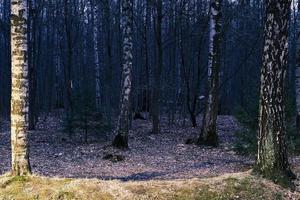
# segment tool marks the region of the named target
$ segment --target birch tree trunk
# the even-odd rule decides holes
[[[220,57],[221,35],[221,8],[222,0],[211,0],[210,5],[210,24],[209,47],[208,70],[208,89],[206,106],[203,118],[203,125],[200,136],[198,140],[198,144],[205,144],[211,146],[218,146],[218,136],[216,128],[216,123],[218,111],[219,97],[219,84],[220,62]]]
[[[121,4],[122,10],[122,19],[121,23],[123,32],[123,48],[122,81],[122,88],[120,100],[120,112],[119,116],[117,134],[113,142],[113,146],[120,148],[128,148],[128,142],[129,122],[130,102],[130,98],[132,83],[132,77],[131,70],[132,72],[133,54],[133,0],[122,0]]]
[[[28,9],[26,0],[11,0],[11,38],[12,74],[12,84],[11,107],[11,135],[12,157],[12,174],[19,176],[27,175],[31,173],[29,158],[28,135],[28,126],[29,98],[28,61],[27,31]]]
[[[261,77],[260,102],[259,107],[259,118],[258,145],[257,168],[265,177],[274,178],[287,177],[292,174],[289,166],[287,154],[285,137],[286,133],[285,120],[284,92],[284,84],[288,59],[288,26],[291,0],[266,0],[266,18],[264,30],[264,45],[262,62]]]
[[[98,5],[94,3],[92,12],[93,22],[93,36],[94,54],[95,73],[95,77],[96,95],[96,111],[99,112],[100,112],[101,102],[100,79],[100,58],[98,46],[98,32],[99,34],[98,28],[99,24],[98,26],[99,19],[98,21]]]

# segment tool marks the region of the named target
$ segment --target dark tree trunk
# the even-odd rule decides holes
[[[36,85],[37,80],[36,75],[36,61],[37,57],[36,54],[37,50],[36,39],[37,39],[36,34],[37,16],[37,12],[35,8],[36,5],[34,4],[33,0],[29,0],[31,1],[28,1],[29,5],[29,14],[28,27],[30,31],[28,34],[28,41],[29,39],[28,48],[28,54],[29,74],[29,130],[34,130],[36,122],[37,122],[36,115]]]
[[[71,2],[68,1],[70,0],[66,0],[64,3],[65,21],[65,31],[66,37],[67,51],[66,49],[67,55],[67,59],[66,63],[64,67],[64,71],[65,91],[65,108],[66,110],[68,131],[70,135],[70,137],[73,130],[73,124],[72,120],[73,116],[73,112],[72,91],[72,60],[73,56],[72,25],[72,21],[71,17],[72,10],[72,6]]]
[[[163,58],[162,39],[162,16],[163,18],[162,11],[162,0],[157,0],[156,3],[157,16],[156,17],[156,34],[157,54],[157,61],[156,66],[154,70],[154,83],[152,102],[153,100],[152,107],[152,133],[157,135],[160,131],[160,126],[159,128],[160,122],[159,118],[160,116],[160,100],[161,80],[161,74],[163,62]]]
[[[295,69],[295,83],[296,109],[297,113],[296,120],[296,125],[298,133],[300,133],[300,24],[299,26],[300,20],[300,0],[298,0],[297,3],[298,3],[298,7],[297,12],[294,4],[294,40],[293,42],[295,47],[294,48],[294,56],[293,54],[294,60],[294,64],[293,62]],[[293,3],[296,4],[296,2]]]
[[[103,1],[104,13],[104,18],[105,38],[105,50],[106,54],[105,57],[106,62],[105,77],[106,82],[105,86],[105,95],[106,107],[106,111],[107,119],[110,126],[112,121],[113,120],[111,120],[113,112],[112,113],[113,102],[112,93],[113,89],[112,85],[113,75],[113,67],[112,60],[113,56],[112,47],[112,39],[113,41],[111,27],[110,28],[111,21],[110,0],[105,0]]]
[[[194,113],[190,113],[190,116],[192,124],[193,127],[197,127],[197,122],[196,117],[197,117]]]

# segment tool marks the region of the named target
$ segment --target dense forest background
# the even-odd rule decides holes
[[[118,114],[121,83],[122,32],[120,28],[120,0],[63,0],[29,0],[29,59],[30,93],[30,113],[35,113],[29,118],[32,129],[40,113],[48,113],[55,109],[62,108],[79,113],[98,110],[103,120],[109,125]],[[149,112],[155,100],[151,98],[156,89],[161,91],[159,102],[161,115],[167,115],[171,120],[187,118],[196,126],[195,117],[203,111],[207,76],[209,20],[209,2],[205,0],[164,0],[162,4],[162,32],[161,36],[162,43],[158,45],[157,23],[159,23],[155,1],[134,0],[134,36],[132,112]],[[238,109],[249,111],[258,105],[259,83],[262,50],[263,44],[262,40],[264,8],[262,1],[254,0],[229,1],[224,0],[222,7],[222,19],[221,78],[221,97],[219,114],[233,115]],[[11,67],[10,58],[9,0],[2,0],[0,4],[0,87],[1,91],[0,104],[0,112],[3,117],[9,117],[10,91],[10,71]],[[290,37],[290,51],[288,85],[288,93],[290,97],[294,94],[294,73],[296,62],[296,41],[298,26],[296,2],[294,2],[291,14]],[[162,65],[157,69],[160,47],[162,51]],[[160,76],[161,84],[157,83],[157,76]]]
[[[241,194],[241,199],[255,198],[274,199],[278,195],[299,199],[300,132],[300,1],[296,0],[97,0],[1,0],[0,5],[0,194],[10,195],[8,188],[14,189],[11,185],[44,179],[44,190],[48,191],[46,182],[59,183],[52,176],[76,178],[85,183],[81,178],[111,179],[125,181],[172,180],[167,184],[175,189],[173,183],[182,178],[192,185],[190,178],[197,178],[221,176],[219,180],[226,187],[210,195],[231,200],[232,195]],[[64,195],[55,197],[57,191],[53,190],[54,199],[64,199]],[[263,187],[264,177],[275,183],[267,182],[267,187]],[[235,173],[232,179],[224,177],[228,173]],[[192,191],[188,196],[199,196],[198,192]],[[110,192],[114,196],[119,194],[114,189]],[[90,187],[85,184],[87,194]],[[106,181],[110,188],[115,187]],[[218,183],[212,181],[211,187]],[[147,189],[138,194],[143,195]]]

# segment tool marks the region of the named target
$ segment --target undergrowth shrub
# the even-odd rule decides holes
[[[236,138],[234,146],[234,150],[239,154],[244,155],[255,155],[257,152],[257,140],[258,118],[258,110],[259,106],[258,104],[259,100],[257,95],[255,102],[253,103],[249,102],[247,108],[238,107],[235,112],[235,116],[241,125],[241,129],[235,133]],[[293,100],[295,98],[288,97],[286,100],[286,127],[287,133],[286,140],[287,138],[288,151],[292,154],[300,154],[300,134],[296,131],[295,117],[296,113],[295,112],[295,104]]]
[[[87,143],[91,136],[95,136],[103,139],[107,139],[106,133],[112,130],[112,128],[104,117],[102,112],[97,112],[95,108],[94,99],[92,92],[87,89],[83,91],[75,93],[73,97],[73,112],[71,117],[66,117],[64,121],[64,132],[69,133],[69,136],[74,137],[79,133],[80,137],[83,142]]]

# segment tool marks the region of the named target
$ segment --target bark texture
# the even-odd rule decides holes
[[[28,68],[28,57],[27,34],[27,26],[28,12],[27,1],[23,0],[11,0],[11,38],[12,74],[12,84],[11,107],[11,135],[12,157],[12,174],[14,175],[21,176],[30,174],[31,172],[29,160],[28,133],[28,123],[29,101],[29,96],[28,98],[29,91]]]
[[[129,122],[130,102],[130,98],[132,83],[132,77],[131,70],[132,72],[133,54],[133,14],[133,0],[122,0],[121,4],[122,8],[122,19],[121,23],[123,28],[123,53],[122,76],[122,88],[120,100],[120,111],[118,123],[117,135],[113,141],[113,145],[120,148],[128,148],[128,140]]]
[[[261,79],[259,117],[258,146],[257,167],[260,172],[267,177],[275,176],[275,174],[284,175],[282,176],[290,175],[290,169],[287,154],[285,137],[286,133],[285,120],[284,91],[284,82],[286,73],[288,58],[288,27],[290,7],[291,0],[266,0],[266,20],[264,30],[264,45],[262,62]]]
[[[205,144],[211,146],[218,146],[218,136],[216,128],[216,122],[218,113],[219,95],[219,84],[220,62],[220,57],[221,35],[221,8],[222,0],[211,0],[210,5],[210,24],[209,47],[208,70],[208,89],[206,106],[203,119],[203,125],[200,136],[198,142],[200,144]]]

